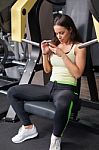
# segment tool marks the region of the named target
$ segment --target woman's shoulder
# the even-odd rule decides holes
[[[80,45],[84,43],[80,42],[76,42],[74,45],[74,53],[77,54],[79,52],[80,52],[86,48],[79,48]],[[81,51],[79,51],[79,50],[80,50]]]
[[[77,42],[73,45],[75,45],[75,49],[81,49],[79,48],[80,46],[81,44],[82,46],[83,42]]]
[[[79,46],[84,43],[80,42],[75,42],[74,45],[79,47]]]

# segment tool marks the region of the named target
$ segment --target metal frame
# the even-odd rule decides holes
[[[40,59],[41,53],[40,47],[38,42],[41,42],[41,36],[39,22],[39,10],[41,5],[43,1],[44,0],[40,0],[40,1],[36,3],[35,7],[32,8],[29,14],[29,18],[28,16],[29,22],[29,27],[31,35],[31,39],[32,41],[34,40],[34,36],[32,28],[33,28],[33,25],[31,20],[31,16],[32,14],[32,18],[35,13],[36,20],[37,21],[34,25],[34,29],[35,28],[35,24],[36,24],[36,28],[38,29],[36,33],[39,36],[36,39],[37,42],[33,41],[35,42],[28,41],[30,40],[24,40],[23,38],[23,41],[33,45],[33,52],[32,50],[31,55],[29,59],[27,60],[25,68],[23,74],[19,83],[20,84],[27,84],[31,83],[31,81],[36,71],[36,67],[38,71],[39,70],[43,69],[42,68],[42,65],[40,65],[38,64]],[[10,106],[6,116],[4,119],[5,121],[9,121],[14,122],[16,121],[16,114],[12,107],[13,106]],[[33,15],[32,13],[36,11],[36,15],[35,12]]]
[[[88,76],[87,77],[89,88],[91,99],[92,104],[95,104],[92,102],[96,102],[95,105],[97,107],[99,106],[98,101],[98,95],[96,83],[94,74],[92,60],[90,51],[90,47],[88,47],[87,52],[87,63],[84,75]],[[36,69],[37,68],[39,59],[40,59],[41,53],[40,49],[36,47],[36,49],[34,49],[33,54],[33,58],[31,57],[28,61],[26,65],[26,67],[22,77],[19,84],[30,83],[32,78],[35,73]],[[38,40],[37,36],[35,40],[34,38],[35,34],[34,36],[32,28],[34,27],[30,25],[32,25],[32,23],[30,17],[29,18],[30,30],[31,36],[32,41],[37,40],[35,41],[39,42],[41,37]],[[89,18],[89,26],[90,28],[88,29],[86,35],[87,33],[87,40],[90,40],[91,37],[90,37],[89,33],[91,33],[92,27],[92,23],[91,25],[92,21],[90,24],[90,19],[92,18]],[[89,103],[91,103],[87,101],[87,102],[85,100],[85,104],[87,103],[87,106],[90,107]],[[13,115],[12,120],[16,119],[15,118],[15,113],[14,116]],[[29,15],[31,16],[30,14],[34,12],[34,10],[32,10]],[[7,115],[8,118],[11,118],[10,115],[9,116]],[[12,110],[11,112],[11,116],[12,116]],[[10,114],[9,112],[8,110],[8,115],[9,113]],[[27,83],[26,81],[27,79]],[[80,84],[79,85],[80,87]],[[79,89],[80,91],[80,88]]]

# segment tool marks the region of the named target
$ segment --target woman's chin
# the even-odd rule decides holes
[[[60,42],[61,44],[65,44],[65,42],[61,41]]]
[[[60,42],[62,45],[64,43],[61,39]]]

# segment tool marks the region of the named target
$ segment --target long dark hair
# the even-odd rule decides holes
[[[82,40],[74,23],[71,17],[67,15],[63,14],[57,14],[54,20],[54,25],[58,25],[64,27],[68,30],[70,30],[71,27],[72,30],[70,38],[73,43],[80,42],[82,42]],[[54,44],[58,45],[60,43],[55,34],[54,33],[54,37],[53,40],[52,40]]]

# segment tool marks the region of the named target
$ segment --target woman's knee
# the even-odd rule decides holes
[[[11,100],[13,96],[14,97],[16,95],[17,89],[16,91],[16,86],[13,86],[9,88],[7,92],[8,101],[9,100]]]

